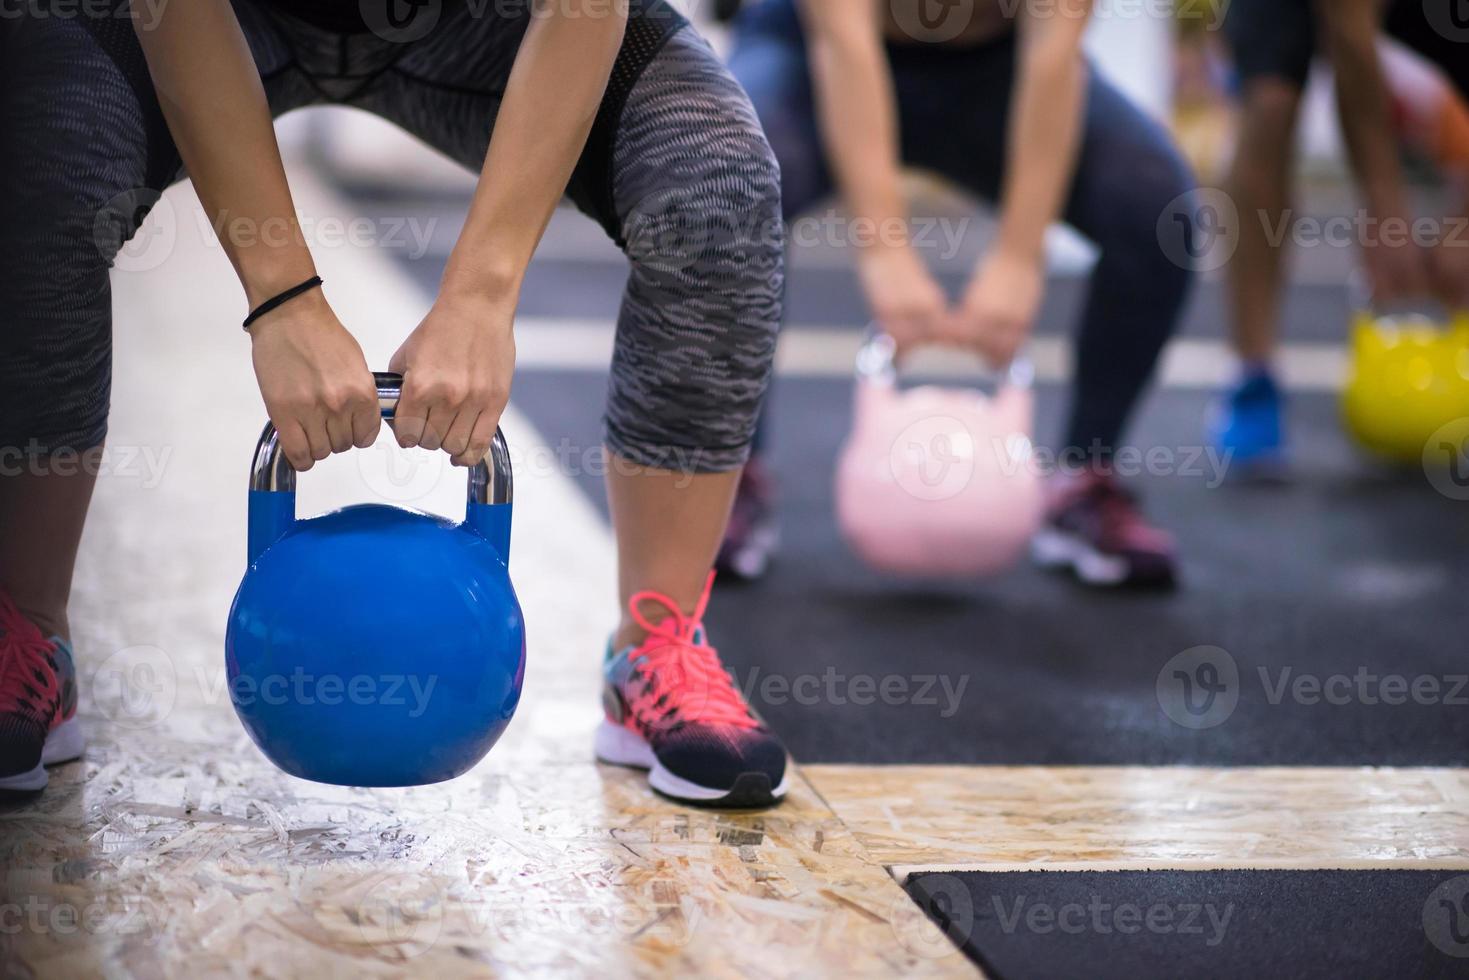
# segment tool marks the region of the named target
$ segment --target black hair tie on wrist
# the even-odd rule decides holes
[[[318,275],[311,278],[268,299],[252,310],[242,324],[242,328],[247,331],[256,320],[294,298],[310,290],[323,285],[323,281]]]

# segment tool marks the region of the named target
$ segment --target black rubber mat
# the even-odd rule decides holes
[[[1188,978],[1330,980],[1345,978],[1461,978],[1469,975],[1469,875],[1459,871],[1308,871],[943,872],[914,875],[906,883],[907,891],[956,944],[995,980]],[[943,953],[913,941],[914,950],[931,956]]]
[[[1462,765],[1469,754],[1469,528],[1464,504],[1435,493],[1421,472],[1382,472],[1361,461],[1344,441],[1329,395],[1297,396],[1292,407],[1300,477],[1284,487],[1213,486],[1209,475],[1138,478],[1150,515],[1179,536],[1185,583],[1172,596],[1095,593],[1025,565],[989,582],[917,583],[896,582],[859,564],[841,540],[830,505],[831,474],[848,413],[846,385],[836,380],[782,379],[777,386],[773,452],[782,487],[783,548],[767,579],[752,585],[720,585],[709,613],[712,636],[751,700],[804,762],[1057,764],[1372,765]],[[517,378],[514,400],[544,431],[568,437],[573,446],[596,446],[602,385],[585,374],[534,372]],[[1200,392],[1164,391],[1152,397],[1136,428],[1140,446],[1197,447],[1207,399]],[[1184,709],[1181,673],[1193,679],[1193,706],[1206,705],[1196,681],[1228,685],[1198,717]],[[1041,390],[1040,432],[1055,431],[1065,395],[1050,385]],[[596,472],[577,472],[578,481],[601,506],[601,480]]]
[[[768,579],[748,588],[724,588],[710,612],[713,635],[747,690],[804,761],[1084,764],[1463,764],[1469,751],[1469,602],[1469,528],[1464,504],[1439,495],[1420,473],[1384,474],[1360,462],[1340,434],[1334,397],[1297,397],[1292,405],[1301,476],[1287,487],[1212,486],[1207,475],[1138,478],[1150,515],[1178,535],[1184,581],[1176,595],[1099,594],[1026,566],[990,581],[926,585],[896,582],[859,565],[841,540],[830,509],[830,483],[848,392],[840,382],[797,381],[780,389],[774,453],[783,488],[784,548]],[[1136,426],[1138,445],[1186,453],[1199,444],[1206,402],[1203,393],[1168,391],[1155,395]],[[1054,431],[1063,396],[1052,388],[1042,392],[1041,433]]]

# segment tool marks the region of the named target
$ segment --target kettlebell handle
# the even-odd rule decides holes
[[[278,430],[268,420],[256,445],[250,480],[249,555],[251,562],[294,524],[296,472],[281,450]],[[510,520],[513,489],[512,467],[508,448],[501,431],[497,428],[488,455],[471,469],[468,475],[466,495],[466,524],[485,536],[508,563],[510,543]],[[401,395],[403,380],[401,374],[373,372],[380,411],[383,417],[391,418],[396,411]]]
[[[857,355],[855,363],[855,373],[858,381],[876,381],[890,384],[896,380],[896,343],[892,337],[874,324],[869,326],[865,340]],[[1017,355],[1004,370],[1005,382],[1016,388],[1030,388],[1033,382],[1035,372],[1032,362],[1023,355]]]
[[[1380,303],[1369,278],[1360,268],[1350,273],[1347,279],[1347,296],[1351,313],[1355,318],[1364,319],[1389,328],[1399,328],[1424,325],[1442,327],[1445,323],[1455,321],[1454,310],[1439,310],[1436,303],[1426,298],[1390,304]]]
[[[513,475],[508,449],[501,431],[497,428],[488,456],[470,470],[467,489],[467,503],[490,504],[510,504],[513,498]],[[280,449],[278,432],[272,422],[267,421],[256,448],[250,483],[251,491],[292,492],[296,489],[296,472]],[[381,416],[390,419],[394,414],[401,396],[402,375],[384,372],[373,372]]]

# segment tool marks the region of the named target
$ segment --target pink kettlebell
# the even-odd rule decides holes
[[[839,525],[850,547],[873,568],[912,577],[966,577],[995,574],[1015,564],[1039,525],[1042,512],[1042,489],[1033,454],[1033,370],[1028,361],[1015,360],[992,396],[971,388],[928,386],[900,389],[894,362],[895,344],[889,336],[877,332],[862,348],[857,359],[853,426],[840,456],[834,486]]]

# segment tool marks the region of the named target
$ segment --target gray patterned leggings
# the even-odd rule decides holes
[[[608,91],[566,194],[624,247],[631,270],[618,319],[606,414],[606,441],[613,451],[637,464],[695,472],[725,472],[743,464],[770,374],[780,314],[783,262],[777,167],[748,100],[702,38],[661,0],[636,3]],[[111,334],[109,267],[166,185],[181,176],[179,159],[161,116],[131,24],[123,18],[33,17],[0,21],[0,378],[0,450],[47,451],[94,448],[105,436],[110,384]],[[274,114],[310,104],[341,103],[373,111],[472,169],[480,168],[525,19],[449,4],[433,32],[413,42],[331,33],[249,0],[235,0]]]

